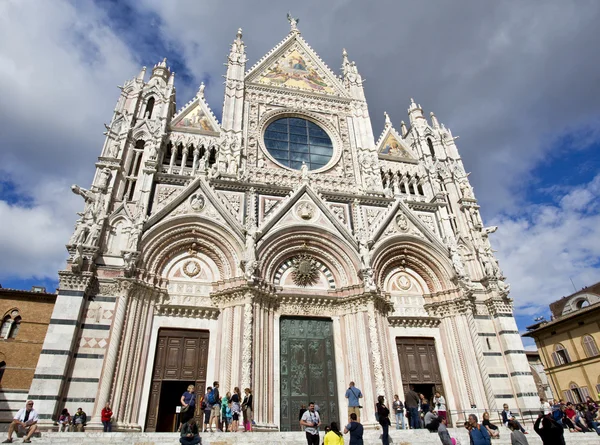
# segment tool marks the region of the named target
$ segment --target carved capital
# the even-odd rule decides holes
[[[93,282],[95,278],[95,274],[91,272],[83,272],[79,274],[76,274],[70,271],[59,271],[59,290],[68,290],[81,291],[86,292],[89,288]]]

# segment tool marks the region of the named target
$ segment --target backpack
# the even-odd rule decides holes
[[[210,392],[207,397],[207,399],[208,403],[212,405],[215,404],[216,401],[215,400],[214,392]]]
[[[205,400],[204,397],[202,397],[200,402],[201,408],[202,411],[206,409],[207,405]]]

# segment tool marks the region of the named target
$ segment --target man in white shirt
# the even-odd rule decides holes
[[[22,433],[26,435],[23,441],[25,443],[31,443],[30,439],[37,430],[38,414],[33,408],[34,402],[31,400],[27,400],[26,407],[19,410],[9,427],[7,440],[6,440],[1,443],[12,443],[12,436],[15,429],[20,433]]]
[[[314,402],[310,402],[308,409],[302,416],[300,421],[300,425],[304,427],[308,445],[319,445],[319,427],[321,423],[319,413],[315,410],[315,406]]]
[[[545,398],[540,398],[540,404],[541,402],[540,408],[540,412],[543,413],[544,416],[549,414],[552,413],[552,408],[549,402],[544,399]]]

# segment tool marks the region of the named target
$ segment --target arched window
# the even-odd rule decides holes
[[[0,337],[6,340],[12,338],[16,338],[18,331],[20,327],[21,319],[18,309],[13,309],[3,317],[2,324],[0,328]]]
[[[568,363],[571,362],[569,355],[567,351],[562,344],[557,344],[555,347],[555,352],[552,354],[555,366],[563,365]]]
[[[154,97],[151,97],[147,102],[146,109],[144,115],[146,118],[150,119],[152,116],[153,109],[154,107],[155,101]]]
[[[429,148],[429,151],[431,155],[433,160],[435,160],[436,159],[435,152],[431,138],[427,138],[427,144]]]
[[[598,355],[599,355],[599,353],[597,345],[594,339],[591,335],[585,335],[582,340],[583,346],[587,357],[594,357]]]
[[[577,309],[581,309],[585,307],[590,305],[589,301],[588,300],[584,298],[585,299],[578,300],[576,304]]]

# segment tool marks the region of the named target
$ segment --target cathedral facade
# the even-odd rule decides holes
[[[387,115],[381,136],[374,136],[360,74],[344,49],[341,76],[335,75],[302,37],[292,17],[290,34],[249,69],[240,29],[228,55],[223,111],[220,123],[205,100],[203,84],[193,100],[177,111],[174,76],[164,61],[124,84],[109,126],[90,190],[74,185],[71,190],[83,198],[83,210],[67,247],[70,256],[62,272],[56,305],[29,394],[48,425],[64,407],[81,406],[91,417],[90,428],[99,424],[101,408],[110,402],[118,430],[172,431],[180,396],[190,382],[201,392],[218,380],[222,394],[236,387],[253,389],[254,417],[258,429],[296,430],[299,406],[315,400],[325,421],[346,420],[345,390],[351,380],[363,391],[363,424],[375,423],[373,407],[379,394],[391,399],[411,385],[428,396],[438,390],[445,396],[453,423],[469,412],[498,409],[504,403],[517,410],[538,409],[537,392],[513,315],[509,291],[487,238],[497,228],[485,227],[452,133],[411,100],[407,121],[396,129]]]

